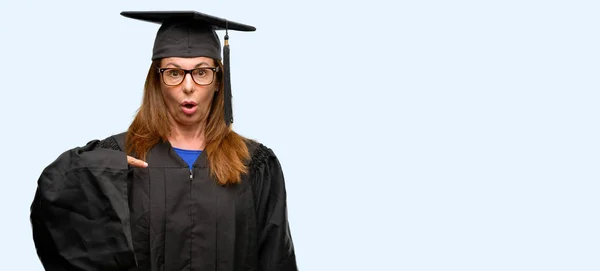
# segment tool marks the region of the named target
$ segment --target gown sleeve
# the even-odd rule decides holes
[[[295,251],[292,239],[287,213],[287,202],[284,175],[279,161],[271,149],[261,145],[257,150],[255,156],[256,161],[253,164],[255,173],[254,180],[254,186],[257,209],[258,237],[258,258],[260,271],[294,271],[298,270],[296,262]]]
[[[74,270],[128,270],[136,266],[130,229],[127,190],[128,165],[125,153],[119,150],[115,142],[94,140],[84,146],[71,149],[63,153],[53,162],[43,170],[38,180],[36,192],[30,210],[30,219],[32,227],[33,239],[37,254],[45,270],[53,271]]]

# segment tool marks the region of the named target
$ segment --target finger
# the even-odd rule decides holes
[[[147,163],[143,161],[132,157],[128,157],[128,164],[129,164],[136,167],[146,168],[148,165]]]
[[[149,165],[147,163],[143,161],[130,156],[127,156],[127,160],[128,164],[137,167],[145,168]]]

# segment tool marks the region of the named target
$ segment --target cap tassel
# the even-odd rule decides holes
[[[224,39],[225,39],[224,44],[223,51],[224,57],[224,108],[225,122],[228,127],[233,122],[232,105],[232,93],[231,89],[230,68],[230,52],[228,40],[229,38],[227,31],[227,26],[226,28],[226,33]]]

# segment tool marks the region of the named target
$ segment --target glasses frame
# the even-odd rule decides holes
[[[161,76],[160,75],[161,80],[165,85],[170,86],[177,86],[183,83],[184,80],[188,73],[189,73],[192,79],[197,85],[204,86],[209,85],[213,83],[217,73],[220,71],[219,67],[201,67],[199,68],[192,69],[188,70],[179,68],[158,68],[158,72],[159,72]],[[177,84],[171,85],[166,83],[164,79],[164,72],[168,70],[179,70],[184,72],[184,76],[183,76],[181,81]],[[198,70],[208,70],[206,69],[214,71],[213,72],[212,80],[209,83],[205,84],[197,83],[192,74],[193,71]]]

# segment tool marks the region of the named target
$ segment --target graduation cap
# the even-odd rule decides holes
[[[231,99],[230,55],[228,30],[247,31],[256,31],[255,27],[231,21],[210,15],[194,11],[125,11],[120,14],[128,18],[154,23],[161,24],[155,39],[153,50],[152,60],[168,57],[208,57],[223,61],[224,71],[224,98],[225,121],[228,126],[233,122]],[[223,53],[223,58],[221,58],[221,44],[218,36],[215,30],[225,30]]]

